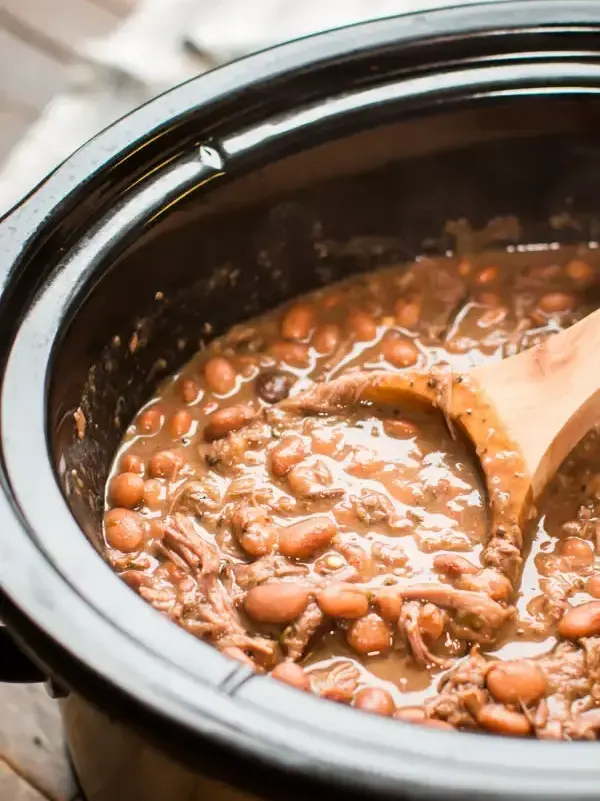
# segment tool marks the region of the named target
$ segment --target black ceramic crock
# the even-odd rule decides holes
[[[0,470],[1,572],[6,626],[61,694],[63,717],[73,761],[90,801],[235,799],[243,790],[267,798],[397,798],[592,801],[600,792],[600,752],[597,743],[553,743],[440,732],[384,720],[318,700],[250,673],[162,618],[115,577],[96,551],[104,482],[112,455],[132,415],[161,379],[191,355],[202,338],[308,289],[347,274],[454,247],[446,221],[466,219],[475,232],[496,218],[518,218],[520,225],[488,226],[496,245],[597,240],[600,232],[600,3],[522,0],[409,15],[331,32],[258,54],[192,81],[155,100],[105,131],[69,159],[0,224]],[[4,634],[0,667],[5,678],[26,677]],[[72,418],[77,406],[86,413],[86,436],[78,440]]]

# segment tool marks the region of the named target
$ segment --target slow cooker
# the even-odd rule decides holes
[[[75,153],[0,223],[0,460],[1,578],[5,595],[2,614],[10,633],[36,664],[19,655],[13,640],[3,633],[0,678],[49,678],[61,705],[70,755],[89,801],[269,798],[396,798],[590,801],[599,797],[600,757],[597,744],[534,741],[442,732],[376,718],[310,697],[247,670],[168,622],[116,578],[97,551],[105,479],[113,453],[133,414],[162,378],[190,357],[207,330],[217,335],[233,324],[306,290],[348,274],[455,247],[456,231],[493,246],[518,248],[528,243],[598,241],[600,233],[600,5],[593,1],[513,0],[391,18],[325,33],[260,53],[190,81],[122,119]],[[81,406],[88,426],[84,439],[77,438],[72,413]]]

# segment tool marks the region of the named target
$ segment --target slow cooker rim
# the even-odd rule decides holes
[[[423,745],[418,750],[425,754],[427,751],[438,750],[442,753],[446,752],[446,757],[449,757],[448,751],[450,750],[447,744],[447,737],[449,736],[441,733],[426,731],[411,731],[411,738],[415,744]],[[354,712],[348,713],[348,710],[339,709],[329,710],[320,714],[323,709],[319,710],[319,715],[317,715],[317,708],[315,707],[313,714],[316,719],[317,716],[321,717],[325,716],[329,718],[338,717],[340,725],[338,731],[345,731],[349,728],[351,721],[349,718],[343,716],[349,714],[355,716]],[[530,744],[532,748],[539,746],[540,761],[539,764],[543,762],[550,763],[560,761],[562,757],[558,758],[558,754],[554,749],[556,748],[555,744],[541,743],[528,744],[528,750],[530,750]],[[204,651],[210,650],[211,652],[219,662],[217,671],[217,662],[214,662],[216,672],[219,673],[219,681],[221,685],[230,681],[235,672],[227,662],[227,670],[225,670],[223,664],[226,661],[221,657],[212,649],[205,645]],[[277,694],[284,693],[282,697],[287,704],[297,704],[298,698],[293,691],[286,688],[274,687],[270,686],[268,691],[269,695],[273,693]],[[7,487],[4,487],[6,495],[2,497],[0,509],[2,512],[1,518],[8,520],[8,516],[15,514],[15,509],[9,507],[8,495],[9,491]],[[593,755],[591,749],[593,748],[593,744],[587,745],[578,745],[576,746],[569,746],[570,756],[569,762],[572,762],[573,752],[570,750],[574,747],[580,752],[582,757],[581,762],[583,768],[583,763],[587,761],[583,755],[583,751],[587,751],[590,759],[590,764],[592,764]],[[505,751],[507,760],[510,753],[516,754],[516,749],[522,747],[516,743],[505,743],[498,743],[498,750]],[[385,725],[385,721],[368,721],[361,720],[360,723],[363,730],[367,728],[370,729],[374,727],[379,729],[382,724]],[[468,740],[462,740],[465,747],[467,746],[476,750],[476,742],[481,738],[474,738],[467,735],[462,735],[461,739],[466,737]],[[245,693],[245,688],[249,688],[255,685],[256,683],[254,678],[247,682],[243,681],[247,677],[240,675],[238,677],[241,683],[242,682],[243,694]],[[11,595],[10,590],[11,584],[16,587],[17,583],[13,583],[9,574],[6,573],[8,580],[4,580],[4,582],[9,591],[9,595],[18,601],[18,592]],[[29,237],[26,235],[27,226],[23,225],[23,231],[25,235],[20,237],[21,242],[20,247],[22,248]],[[250,691],[250,694],[248,698],[248,708],[254,704],[253,697],[253,691]],[[11,547],[9,550],[9,556],[17,561],[13,552],[15,543],[11,543]],[[292,764],[297,761],[290,750],[286,756],[290,758],[289,760]],[[30,531],[31,539],[28,544],[33,546],[35,539],[35,533]],[[309,699],[310,700],[303,699],[302,703],[308,703],[310,707],[315,703],[320,703]],[[221,694],[219,703],[225,704],[225,700],[227,696]],[[515,3],[509,2],[508,5],[515,6],[522,6],[524,3]],[[132,596],[130,601],[139,601],[140,607],[145,605],[133,596]],[[147,613],[154,615],[153,611],[147,608]],[[229,690],[234,691],[235,680]],[[544,796],[546,798],[550,797],[547,790]],[[415,754],[410,754],[411,759],[415,759]],[[580,5],[591,6],[590,2]],[[45,212],[50,214],[50,208],[48,207]],[[531,9],[530,0],[528,0],[528,8]],[[434,746],[436,741],[438,742],[439,748]],[[84,147],[83,152],[92,145]],[[44,565],[44,568],[50,568],[50,565]],[[233,714],[233,718],[238,718],[237,714]],[[240,749],[245,746],[240,742]],[[481,6],[489,11],[489,7]],[[560,791],[564,792],[564,784]],[[257,697],[259,697],[264,693],[260,692]],[[244,744],[248,747],[249,745],[248,741]],[[19,220],[17,219],[15,224],[19,224]],[[188,636],[180,632],[183,637]],[[331,34],[325,34],[322,36],[328,36]],[[171,625],[164,621],[167,626]],[[295,696],[296,702],[292,701]],[[26,208],[30,208],[29,203]],[[206,710],[202,713],[206,715]],[[292,46],[283,46],[287,48]],[[65,167],[70,163],[68,161]],[[323,706],[321,703],[320,705],[321,709]],[[57,573],[54,578],[58,577]],[[51,195],[47,197],[51,199]],[[125,588],[121,588],[126,592]],[[198,692],[198,688],[194,689]],[[394,726],[398,724],[390,724]],[[566,753],[564,757],[566,761]],[[578,757],[576,761],[580,761]],[[43,195],[44,189],[41,192]],[[26,211],[25,206],[23,211]],[[433,14],[437,12],[430,12]],[[532,761],[537,762],[537,760],[533,760]],[[45,216],[44,212],[41,213]],[[264,710],[261,711],[265,714]],[[536,5],[539,5],[536,1]],[[201,78],[197,80],[203,80]],[[596,779],[598,774],[596,773]],[[21,522],[24,523],[23,519]],[[592,797],[590,793],[590,798]]]
[[[557,26],[573,32],[599,25],[595,0],[571,0],[567,12],[561,5],[543,0],[487,0],[466,6],[459,3],[423,12],[411,12],[347,26],[311,35],[249,55],[195,77],[152,99],[107,127],[79,148],[36,186],[26,197],[0,219],[0,223],[11,220],[7,235],[0,229],[0,294],[11,272],[3,266],[21,260],[27,245],[41,226],[49,227],[52,213],[59,211],[70,191],[94,175],[98,170],[136,146],[138,142],[160,132],[163,126],[198,105],[192,89],[201,81],[204,89],[203,106],[209,105],[234,90],[247,89],[258,83],[312,64],[325,66],[335,58],[348,53],[361,53],[384,46],[442,37],[449,38],[484,32],[498,34],[526,29],[531,32],[548,31]],[[314,57],[304,51],[308,47],[318,50]],[[355,33],[361,30],[361,41],[357,46]],[[410,25],[412,30],[401,30]]]

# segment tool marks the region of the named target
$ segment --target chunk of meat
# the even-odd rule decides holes
[[[540,586],[544,593],[542,606],[545,614],[549,618],[551,623],[559,621],[567,610],[569,597],[576,591],[583,587],[583,582],[580,576],[572,574],[561,575],[555,574],[548,578],[540,580]]]
[[[586,663],[586,668],[589,675],[592,699],[598,705],[600,705],[600,637],[590,637],[582,639],[580,644],[582,645],[585,653]]]
[[[199,528],[193,519],[177,512],[165,521],[164,532],[165,543],[178,553],[185,562],[194,570],[201,568],[201,575],[205,576],[211,573],[218,573],[220,565],[220,556],[218,548],[212,543],[206,540],[200,533]]]
[[[347,534],[345,535],[338,535],[335,539],[333,544],[338,553],[342,555],[350,567],[357,571],[362,580],[367,580],[375,575],[376,571],[370,547],[368,542],[358,535]]]
[[[233,432],[221,439],[214,440],[206,452],[206,459],[209,465],[222,468],[236,474],[243,474],[248,465],[265,463],[267,457],[265,448],[273,437],[272,427],[259,418],[242,429]]]
[[[248,590],[270,579],[277,578],[284,578],[292,576],[302,576],[308,574],[308,567],[302,564],[294,563],[284,557],[277,554],[270,554],[249,564],[240,564],[233,567],[235,578],[239,586],[244,590]]]
[[[513,526],[509,529],[500,527],[494,532],[482,554],[482,561],[488,567],[496,570],[506,576],[514,584],[519,576],[522,566],[522,534],[519,526]]]
[[[536,735],[541,738],[548,739],[563,738],[568,731],[575,737],[573,721],[584,709],[600,703],[597,687],[592,686],[592,676],[597,676],[600,663],[600,638],[590,638],[583,648],[571,643],[560,643],[553,651],[540,657],[536,661],[544,672],[548,683],[548,696],[539,706],[534,717],[534,724]]]
[[[375,540],[372,545],[371,552],[374,559],[381,563],[382,569],[386,571],[390,569],[395,573],[409,574],[411,570],[408,556],[401,544],[392,544]]]
[[[474,575],[478,573],[480,568],[461,556],[453,554],[439,554],[434,558],[433,565],[436,572],[446,575],[451,579],[455,579],[467,575]]]
[[[598,735],[597,723],[600,707],[600,692],[598,680],[600,668],[600,638],[594,637],[583,642],[582,646],[562,642],[550,652],[531,660],[543,674],[547,685],[546,696],[528,706],[526,711],[536,736],[543,739],[595,739]],[[496,703],[486,686],[486,678],[489,671],[498,661],[485,658],[478,650],[473,650],[468,657],[442,678],[439,687],[439,695],[426,703],[428,714],[462,728],[477,728],[479,711],[485,706]],[[513,711],[524,711],[517,705],[507,705]]]
[[[444,585],[428,584],[417,584],[403,587],[393,588],[406,600],[416,600],[429,601],[438,606],[453,610],[456,614],[456,620],[461,626],[459,638],[477,642],[490,643],[494,641],[499,634],[504,623],[515,614],[513,607],[505,608],[484,593],[454,589]]]
[[[300,617],[285,629],[281,638],[281,643],[285,650],[289,659],[296,661],[300,659],[304,654],[311,640],[323,622],[325,617],[319,606],[315,601],[311,601]]]
[[[340,487],[333,486],[331,472],[323,461],[318,460],[312,464],[301,463],[291,469],[286,477],[293,495],[302,500],[314,501],[340,498],[345,494],[345,490]]]
[[[177,618],[181,610],[181,606],[178,601],[176,588],[173,585],[165,583],[161,583],[153,586],[141,586],[138,591],[142,598],[149,602],[156,610],[165,613],[170,617]]]
[[[250,652],[268,662],[274,659],[278,645],[273,641],[263,637],[248,634],[240,619],[229,594],[217,576],[208,576],[204,583],[204,597],[182,619],[182,625],[189,631],[197,636],[210,639],[213,643],[218,643],[218,648],[233,647]]]
[[[398,628],[401,633],[405,634],[414,660],[419,667],[428,667],[435,666],[443,668],[449,667],[453,662],[437,656],[426,646],[420,626],[421,605],[416,602],[410,602],[402,606],[398,622]]]
[[[565,731],[569,739],[592,740],[596,740],[600,735],[600,708],[593,708],[585,711],[573,718],[568,724]]]
[[[350,503],[356,515],[361,522],[368,526],[385,525],[392,529],[399,527],[401,523],[391,501],[384,493],[369,489],[361,489],[359,496],[350,496]]]
[[[455,587],[459,589],[484,593],[494,600],[506,603],[510,600],[513,590],[512,585],[505,575],[491,568],[479,568],[464,558],[459,556],[442,554],[434,559],[434,569],[447,576]]]
[[[441,679],[438,687],[439,695],[427,701],[425,705],[428,716],[446,721],[454,726],[462,728],[478,728],[477,717],[479,711],[485,704],[490,702],[489,694],[485,689],[485,677],[489,666],[488,662],[480,653],[478,649],[474,649],[469,656]]]
[[[360,672],[356,665],[347,660],[338,660],[327,670],[318,670],[311,672],[312,686],[321,697],[341,703],[350,703],[358,686],[360,678]]]
[[[259,557],[269,554],[275,547],[277,542],[278,530],[265,510],[261,507],[250,504],[240,504],[234,510],[231,516],[231,525],[234,536],[240,545],[250,556]]]
[[[218,487],[212,476],[207,476],[203,482],[196,480],[187,481],[177,493],[171,504],[171,512],[178,511],[184,514],[193,514],[197,519],[201,519],[209,515],[211,519],[220,512],[222,498]]]

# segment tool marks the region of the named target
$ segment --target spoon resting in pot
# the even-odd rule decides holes
[[[494,406],[506,433],[519,449],[530,481],[533,499],[537,498],[572,450],[596,423],[600,423],[600,309],[564,332],[548,338],[541,344],[505,360],[499,364],[487,364],[470,372],[480,389]]]
[[[600,309],[567,330],[516,356],[460,374],[442,368],[398,374],[382,371],[346,375],[282,402],[282,406],[310,413],[334,414],[353,406],[370,404],[398,409],[416,399],[429,403],[442,411],[451,430],[462,429],[474,445],[486,480],[490,506],[492,532],[484,556],[484,562],[514,579],[520,568],[523,527],[529,517],[535,516],[535,501],[568,454],[600,418]]]

